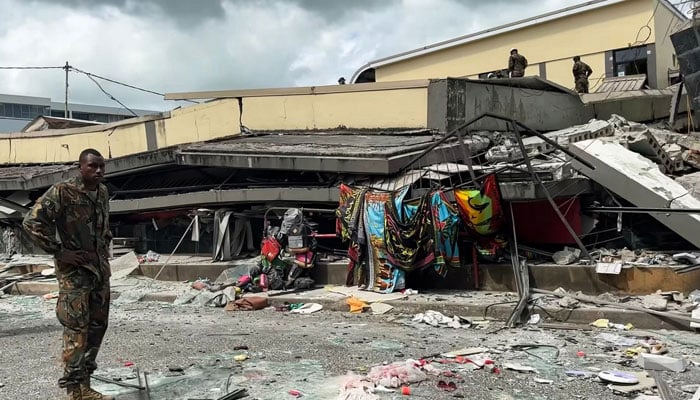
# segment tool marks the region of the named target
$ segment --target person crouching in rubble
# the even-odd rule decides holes
[[[80,176],[55,184],[40,197],[24,219],[23,226],[28,235],[47,253],[54,255],[59,289],[56,311],[57,318],[63,327],[63,349],[64,375],[58,380],[59,386],[67,390],[69,400],[108,400],[114,397],[103,395],[90,387],[90,377],[97,368],[96,358],[108,325],[110,295],[108,249],[111,238],[108,220],[109,216],[108,195],[107,189],[101,182],[104,176],[105,164],[103,157],[97,150],[87,149],[80,152],[79,167]]]

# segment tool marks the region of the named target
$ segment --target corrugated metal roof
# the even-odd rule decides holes
[[[596,93],[618,92],[623,91],[627,91],[640,90],[644,88],[647,76],[643,74],[639,75],[632,75],[617,77],[604,78],[601,84],[596,91]]]

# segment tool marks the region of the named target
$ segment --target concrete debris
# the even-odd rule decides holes
[[[676,179],[674,180],[688,190],[689,194],[696,198],[696,199],[700,200],[700,172],[695,172],[693,173],[674,178]]]
[[[686,360],[655,354],[641,353],[637,360],[640,367],[647,370],[680,372],[684,372],[688,365]]]
[[[700,387],[698,387],[698,388],[691,399],[689,400],[700,400]]]
[[[572,143],[603,137],[612,137],[615,131],[613,125],[609,121],[597,120],[590,120],[587,124],[574,126],[566,129],[546,133],[545,136],[560,145],[565,147]],[[529,137],[522,140],[529,155],[545,153],[554,150],[553,146],[542,139],[538,137]]]
[[[700,264],[700,253],[693,253],[684,252],[684,253],[673,254],[673,260],[679,262],[685,263],[686,264],[695,265]]]
[[[691,151],[700,152],[700,136],[696,133],[694,134],[686,135],[682,135],[680,139],[676,143],[680,146],[686,149]]]
[[[700,151],[691,150],[687,150],[682,152],[682,161],[696,169],[700,169]]]
[[[540,378],[534,378],[533,381],[537,383],[544,384],[553,384],[554,382],[553,380]]]
[[[132,251],[110,262],[110,266],[112,273],[112,279],[115,280],[122,279],[127,276],[131,275],[138,269],[140,265],[139,260],[135,253]]]
[[[528,372],[537,373],[536,369],[530,366],[523,365],[514,363],[507,363],[503,364],[504,369],[513,370],[519,372]]]
[[[660,165],[664,173],[669,174],[682,169],[683,167],[683,162],[681,158],[681,152],[680,147],[671,155],[656,139],[649,131],[644,131],[631,138],[627,143],[628,149],[642,155]]]
[[[645,158],[626,149],[619,144],[606,142],[597,139],[571,144],[570,150],[595,168],[590,168],[574,160],[574,167],[582,173],[638,207],[659,208],[700,209],[700,201],[687,195],[688,191],[679,184],[659,171],[655,164]],[[668,215],[659,213],[651,213],[653,217],[696,247],[700,247],[700,236],[696,233],[700,231],[700,215],[696,214],[668,213]]]
[[[661,397],[653,395],[641,394],[634,398],[634,400],[663,400]]]
[[[560,307],[565,308],[570,308],[568,309],[580,307],[579,306],[580,304],[579,300],[569,297],[562,297],[564,298],[560,298],[557,302]]]
[[[642,298],[643,306],[648,309],[660,311],[665,311],[668,307],[668,300],[664,297],[660,295],[656,294],[644,296]]]
[[[472,347],[468,348],[464,348],[440,354],[443,357],[450,358],[454,358],[460,356],[466,356],[488,352],[489,350],[488,348],[480,347]]]
[[[556,252],[552,255],[552,258],[556,264],[561,265],[568,265],[573,263],[579,259],[581,253],[580,249],[575,248],[565,247],[563,250]]]
[[[700,290],[696,289],[697,290],[693,290],[688,296],[688,300],[692,303],[696,304],[700,304]]]
[[[390,311],[394,308],[393,306],[385,303],[377,302],[375,302],[370,304],[370,308],[372,312],[372,314],[377,315],[381,315],[386,313]]]

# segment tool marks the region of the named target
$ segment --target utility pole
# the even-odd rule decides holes
[[[63,69],[65,70],[65,95],[64,114],[64,118],[69,118],[68,109],[68,86],[69,88],[68,78],[70,66],[67,60],[66,63]]]

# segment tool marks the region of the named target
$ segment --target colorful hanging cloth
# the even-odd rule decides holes
[[[367,280],[367,289],[385,293],[390,293],[396,290],[402,290],[405,286],[405,272],[387,262],[387,257],[384,236],[385,224],[385,211],[387,203],[392,202],[392,195],[388,192],[381,192],[369,191],[365,194],[364,211],[364,224],[366,232],[367,242],[367,263],[368,267]]]
[[[431,207],[429,196],[424,196],[415,202],[404,205],[402,200],[405,194],[400,192],[395,201],[387,202],[384,233],[387,257],[387,261],[394,266],[408,272],[419,269],[434,263],[435,259],[434,243],[435,239],[432,228]]]
[[[361,217],[364,199],[364,196],[367,191],[366,189],[354,188],[344,184],[340,184],[339,206],[336,210],[336,233],[341,237],[342,241],[346,241],[351,240],[355,242],[359,242],[358,234],[361,227]]]
[[[432,193],[431,198],[431,205],[433,228],[435,239],[435,251],[436,255],[435,264],[435,269],[438,274],[444,277],[447,273],[447,267],[457,268],[461,266],[458,242],[459,226],[459,210],[451,204],[446,197],[443,191],[439,190]]]
[[[483,187],[481,191],[477,190],[455,189],[455,197],[459,208],[460,214],[465,224],[470,231],[479,235],[488,236],[496,234],[500,229],[504,221],[504,217],[501,205],[499,188],[494,175],[490,175],[485,180]]]

